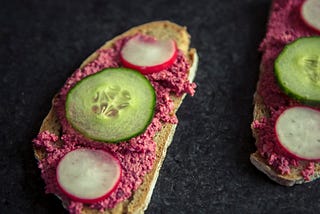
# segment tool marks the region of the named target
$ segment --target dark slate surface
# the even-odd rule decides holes
[[[1,1],[0,12],[0,71],[1,77],[0,134],[0,177],[1,181],[0,196],[0,213],[66,213],[55,196],[44,194],[44,184],[42,180],[33,155],[31,140],[35,137],[42,120],[49,110],[52,96],[57,92],[71,72],[77,68],[82,60],[107,40],[135,25],[154,20],[168,19],[187,26],[192,36],[192,45],[198,49],[200,61],[196,82],[198,86],[196,94],[193,98],[187,97],[178,114],[180,121],[176,134],[162,169],[147,213],[312,213],[320,208],[320,189],[319,182],[288,188],[280,186],[268,180],[266,176],[256,170],[249,162],[249,154],[255,150],[249,126],[252,118],[252,97],[257,79],[260,55],[257,51],[258,46],[264,35],[270,2],[266,0],[186,1],[155,0],[151,1],[103,1],[99,0],[85,1],[11,1]]]

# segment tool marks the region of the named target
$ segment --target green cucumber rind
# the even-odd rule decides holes
[[[154,88],[149,80],[142,74],[138,71],[132,69],[121,67],[117,68],[106,68],[99,71],[93,74],[89,75],[85,77],[79,81],[71,88],[67,94],[66,98],[65,107],[66,117],[67,121],[72,127],[72,128],[85,137],[92,140],[104,143],[109,143],[116,144],[118,143],[127,141],[144,133],[148,127],[151,123],[154,117],[156,108],[156,93]],[[79,84],[84,80],[94,75],[99,75],[100,72],[103,72],[110,69],[119,69],[132,71],[136,73],[136,75],[140,75],[140,77],[144,78],[149,84],[150,91],[152,91],[153,97],[153,99],[149,101],[152,102],[151,105],[153,108],[152,115],[151,113],[149,119],[146,123],[145,127],[140,130],[140,131],[133,134],[127,137],[115,140],[106,140],[102,138],[96,137],[91,137],[83,133],[76,127],[72,125],[69,121],[68,115],[67,112],[69,107],[67,101],[71,91],[75,90],[78,84]]]
[[[280,69],[278,68],[279,60],[279,56],[287,50],[290,46],[291,45],[298,41],[302,39],[309,38],[319,38],[320,40],[320,36],[312,36],[308,37],[301,37],[286,45],[276,59],[274,65],[274,70],[275,78],[278,84],[278,85],[282,91],[283,92],[290,97],[295,100],[303,104],[309,105],[312,106],[319,106],[320,102],[320,98],[319,101],[317,98],[316,100],[304,97],[291,91],[289,88],[284,86],[284,84],[282,84],[280,77]]]

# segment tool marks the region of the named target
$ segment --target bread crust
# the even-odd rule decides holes
[[[272,180],[282,185],[287,186],[292,186],[296,184],[301,184],[305,183],[310,182],[320,177],[320,164],[315,162],[315,169],[314,175],[310,176],[310,180],[305,180],[302,174],[303,169],[306,167],[309,162],[307,161],[300,161],[299,167],[290,166],[290,173],[283,175],[277,171],[268,164],[266,159],[260,155],[259,151],[255,151],[257,152],[250,154],[250,160],[253,165],[258,169],[264,173]],[[262,118],[270,118],[270,113],[265,105],[262,97],[256,91],[254,95],[254,99],[253,101],[254,105],[253,116],[253,120],[259,120]],[[251,127],[253,136],[256,140],[255,144],[258,145],[259,141],[258,137],[257,130],[256,131],[252,125]],[[264,66],[262,63],[260,66],[260,76],[265,70]],[[259,81],[257,82],[257,89],[259,85]]]
[[[130,198],[118,204],[112,209],[107,210],[103,213],[109,214],[128,213],[142,213],[147,209],[161,166],[166,154],[167,149],[171,142],[177,125],[166,123],[156,135],[154,139],[157,145],[156,154],[156,158],[152,169],[144,178],[144,180],[140,187],[136,190]],[[178,47],[186,56],[191,66],[189,73],[189,79],[193,80],[196,72],[197,62],[198,61],[197,54],[195,49],[189,49],[190,41],[190,36],[185,28],[174,23],[167,21],[155,21],[132,28],[120,35],[107,42],[97,50],[109,48],[119,39],[138,33],[149,35],[159,39],[172,39],[176,41]],[[48,131],[59,136],[61,135],[61,126],[54,110],[52,106],[50,111],[43,121],[39,132]],[[175,112],[179,108],[185,95],[179,97],[171,96],[174,103]],[[46,156],[45,151],[34,147],[34,153],[36,158],[40,160]],[[90,55],[87,59],[84,60],[80,67],[80,69],[96,58],[98,56],[97,51]],[[96,213],[102,213],[97,210],[92,209],[85,205],[81,213],[87,214]]]

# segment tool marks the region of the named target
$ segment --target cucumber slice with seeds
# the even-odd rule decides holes
[[[66,117],[69,123],[77,130],[85,136],[92,139],[105,142],[117,142],[124,141],[143,133],[152,120],[155,109],[156,98],[154,89],[147,78],[137,71],[124,68],[108,68],[87,77],[83,79],[72,88],[67,95],[66,104]]]
[[[278,82],[283,91],[291,97],[303,103],[314,105],[320,103],[320,37],[304,37],[296,40],[290,44],[285,47],[279,55],[275,62],[275,75]]]

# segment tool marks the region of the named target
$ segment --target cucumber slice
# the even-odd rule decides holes
[[[67,95],[66,104],[66,117],[68,121],[72,126],[86,137],[99,141],[116,143],[117,142],[124,141],[143,133],[152,120],[154,114],[156,101],[155,91],[148,79],[143,75],[137,71],[124,68],[108,68],[87,77],[83,79],[72,88]]]
[[[319,130],[320,124],[320,111],[314,109],[309,107],[303,106],[296,106],[287,109],[280,115],[276,122],[275,126],[275,130],[278,141],[284,149],[295,157],[300,159],[307,160],[320,160],[320,134]]]
[[[297,100],[307,104],[315,105],[320,103],[320,37],[304,37],[296,40],[284,48],[276,60],[274,65],[276,78],[282,90],[291,97]]]

